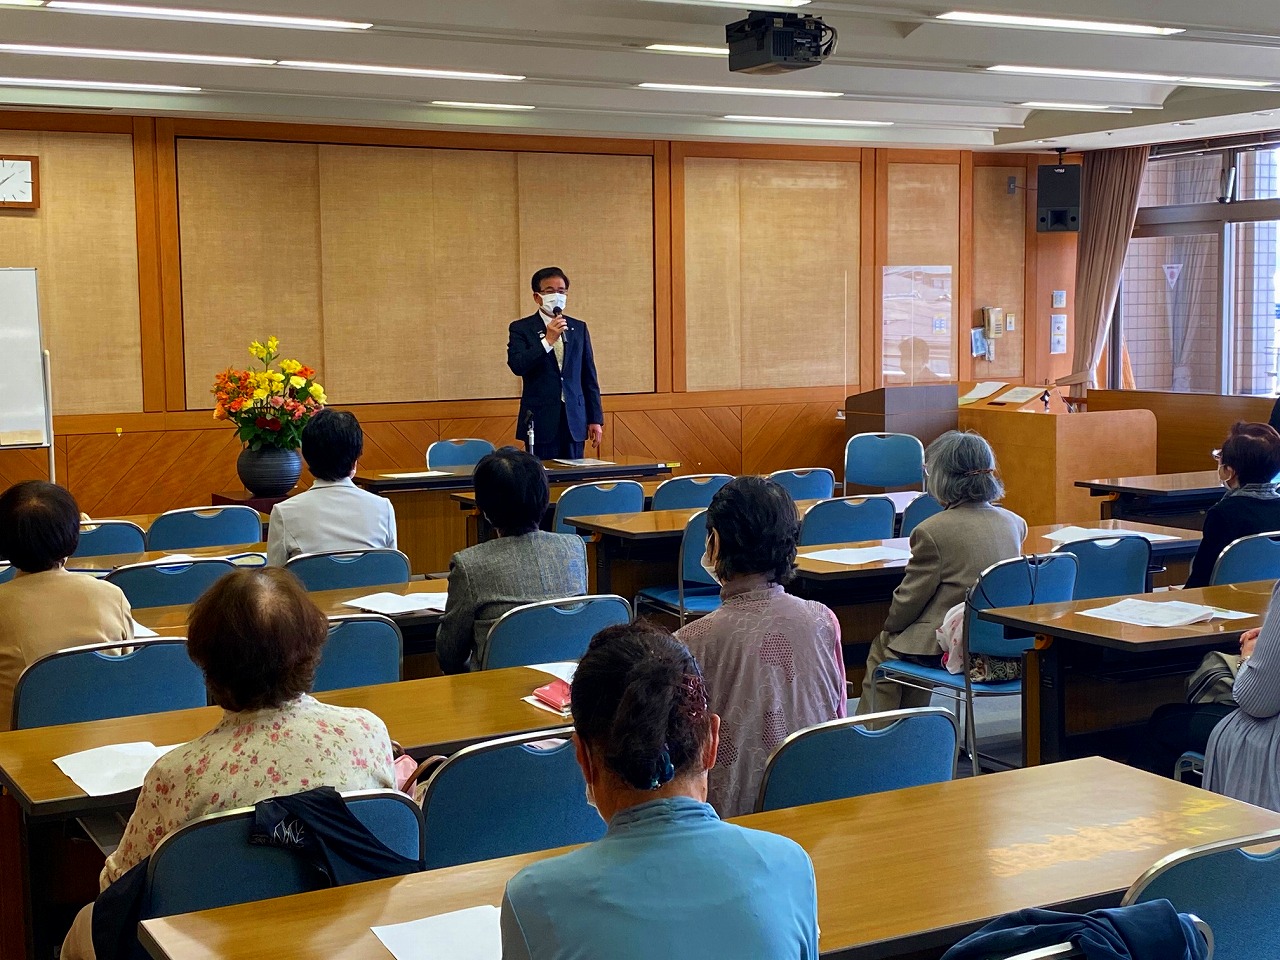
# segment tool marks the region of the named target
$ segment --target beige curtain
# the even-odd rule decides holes
[[[1076,321],[1071,375],[1058,379],[1058,385],[1070,385],[1072,395],[1082,396],[1088,387],[1095,386],[1096,370],[1106,342],[1128,244],[1133,230],[1149,146],[1087,152],[1083,159],[1081,198],[1082,225],[1078,243],[1076,281]]]

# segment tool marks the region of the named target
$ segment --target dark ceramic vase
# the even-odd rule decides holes
[[[301,457],[299,451],[265,446],[255,451],[247,447],[242,450],[237,460],[237,473],[245,488],[257,497],[277,497],[285,495],[297,484],[301,473]]]

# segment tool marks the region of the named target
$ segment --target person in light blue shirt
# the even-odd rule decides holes
[[[507,883],[501,917],[503,960],[653,960],[671,957],[697,957],[701,960],[757,958],[815,960],[818,956],[817,896],[813,866],[806,852],[791,839],[722,822],[707,802],[708,772],[717,758],[720,718],[710,712],[700,668],[688,650],[664,630],[646,622],[604,629],[593,639],[571,683],[577,754],[591,800],[609,826],[603,839],[562,856],[528,866]]]

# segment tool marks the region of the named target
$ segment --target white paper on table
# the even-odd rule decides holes
[[[1073,526],[1068,526],[1045,535],[1045,539],[1060,543],[1066,543],[1092,539],[1103,540],[1114,540],[1122,536],[1139,536],[1151,542],[1169,541],[1179,539],[1175,536],[1142,531],[1121,529],[1111,530]]]
[[[142,561],[146,565],[158,566],[165,565],[176,565],[190,563],[202,559],[216,559],[212,557],[198,557],[186,554],[178,553],[173,554],[167,554],[163,557],[155,560],[147,561]]]
[[[918,491],[899,491],[880,494],[874,494],[874,496],[884,496],[890,499],[894,504],[896,513],[901,514],[909,504],[924,494]]]
[[[447,603],[447,592],[443,591],[436,593],[418,593],[403,595],[387,592],[378,593],[346,601],[341,605],[387,616],[401,615],[415,612],[434,611],[443,612]]]
[[[547,674],[571,684],[578,665],[577,661],[564,661],[529,665],[531,669]]]
[[[108,745],[79,752],[57,758],[52,762],[88,796],[107,796],[140,788],[147,772],[156,760],[180,744],[158,747],[147,741]]]
[[[160,636],[157,632],[133,619],[133,635],[135,639],[148,638],[154,638]]]
[[[569,466],[578,467],[614,465],[613,461],[590,458],[580,458],[578,459],[556,459],[551,462]]]
[[[1024,386],[1011,389],[991,402],[999,404],[1022,404],[1032,399],[1039,397],[1045,392],[1046,388],[1038,386]]]
[[[532,695],[520,699],[525,702],[535,707],[567,720],[571,718],[572,714],[567,710],[562,712]]]
[[[992,395],[1002,388],[1008,386],[1008,382],[994,381],[978,382],[968,393],[959,398],[958,403],[964,405],[984,399]]]
[[[852,548],[844,548],[804,553],[799,555],[804,558],[837,564],[852,566],[884,561],[905,560],[910,559],[910,550],[880,546],[878,547]]]
[[[1079,611],[1083,615],[1109,621],[1139,626],[1162,627],[1180,627],[1215,619],[1244,619],[1253,615],[1182,601],[1151,602],[1130,597],[1110,605],[1085,611]]]
[[[229,561],[238,566],[254,567],[266,565],[266,554],[261,552],[256,552],[250,551],[222,556],[215,559],[224,559]]]
[[[403,479],[425,478],[449,476],[456,475],[448,471],[430,470],[424,471],[389,473],[378,474],[380,478]]]
[[[396,960],[500,960],[502,953],[499,907],[483,905],[398,924],[371,927],[372,931]]]

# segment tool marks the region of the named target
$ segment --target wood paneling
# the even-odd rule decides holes
[[[832,469],[839,483],[843,477],[843,454],[845,439],[844,421],[837,419],[837,412],[843,408],[842,403],[820,403],[782,404],[743,406],[742,411],[742,472],[763,474],[782,469],[806,467],[826,467]]]
[[[705,473],[722,472],[736,475],[742,471],[740,411],[735,407],[695,407],[686,409],[620,413],[613,415],[614,455],[643,457],[658,460],[679,460],[679,473]]]
[[[960,347],[964,356],[968,328],[981,326],[983,306],[1000,307],[1017,317],[1016,327],[996,342],[994,363],[975,357],[972,362],[972,380],[1018,378],[1022,376],[1024,339],[1027,322],[1024,293],[1026,248],[1026,190],[1018,189],[1011,195],[1006,185],[1011,177],[1025,187],[1025,168],[1021,166],[983,166],[974,169],[973,278],[972,308],[967,323],[961,322]]]

